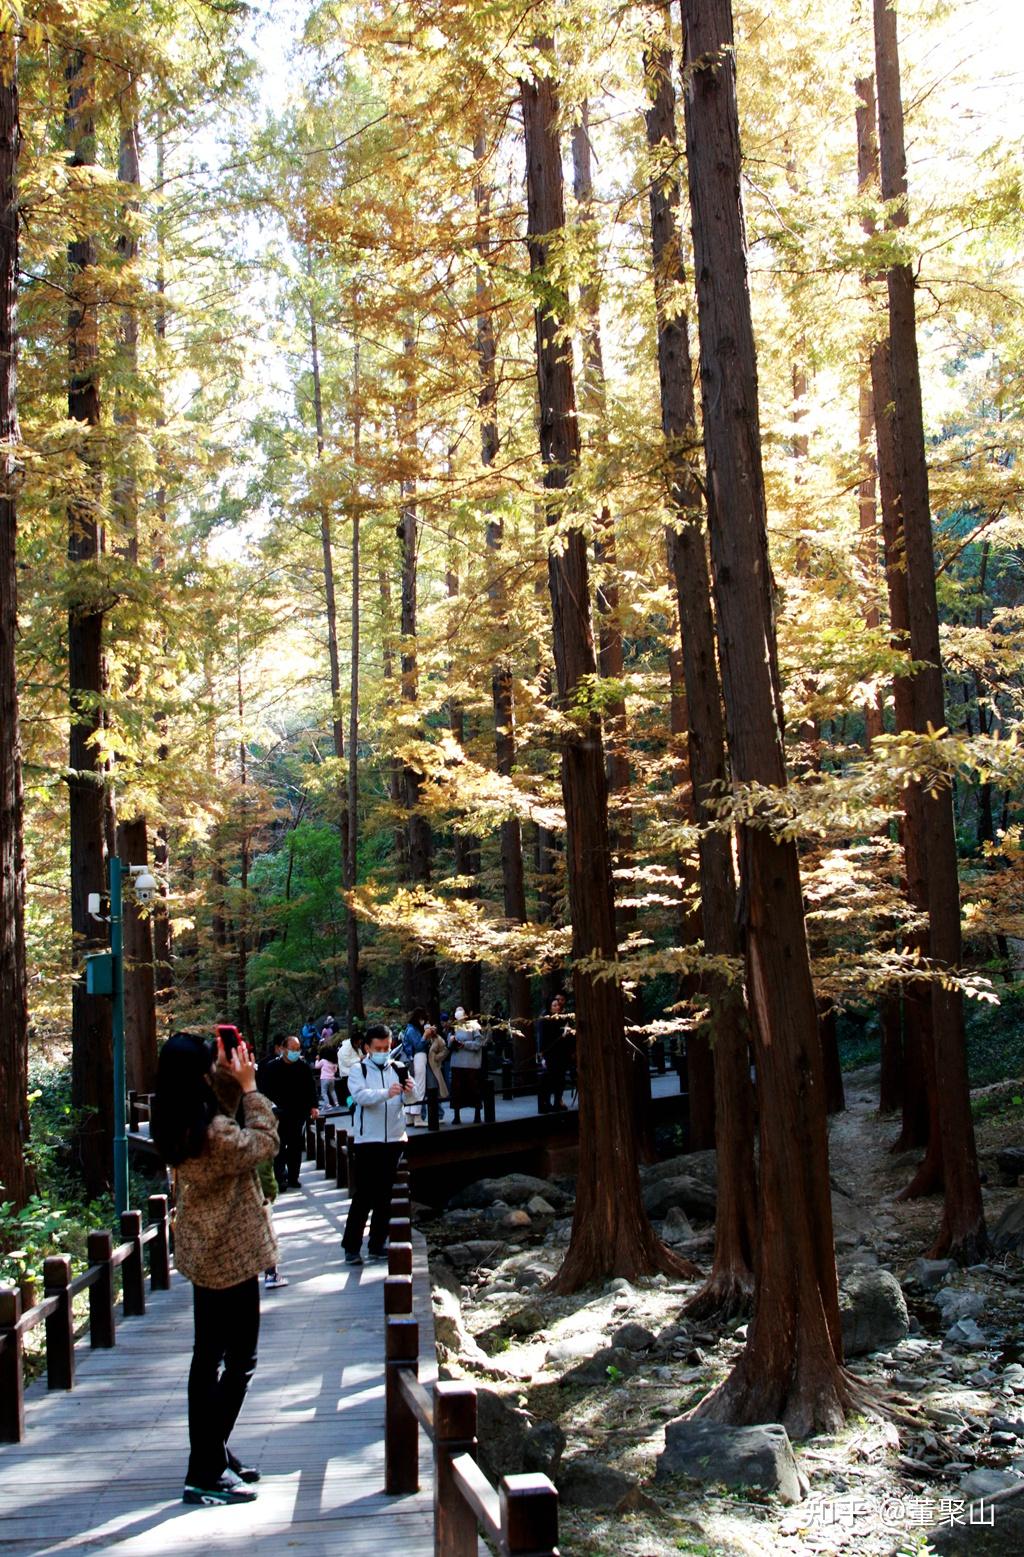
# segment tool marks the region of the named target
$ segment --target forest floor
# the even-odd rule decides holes
[[[431,1246],[442,1373],[474,1376],[481,1385],[481,1459],[490,1474],[525,1468],[536,1468],[548,1458],[562,1492],[560,1546],[573,1557],[666,1557],[670,1553],[731,1557],[835,1553],[891,1555],[925,1550],[924,1531],[963,1512],[966,1500],[1024,1480],[1024,1263],[1015,1255],[992,1256],[983,1266],[947,1272],[930,1291],[914,1279],[913,1263],[926,1253],[937,1229],[941,1200],[896,1201],[920,1154],[890,1154],[897,1122],[878,1116],[876,1065],[846,1074],[847,1109],[829,1123],[839,1277],[864,1269],[887,1268],[903,1285],[911,1329],[904,1340],[852,1361],[850,1370],[870,1385],[883,1411],[852,1420],[842,1432],[793,1446],[810,1489],[803,1501],[787,1506],[773,1493],[655,1477],[667,1422],[681,1415],[726,1374],[743,1345],[744,1323],[691,1322],[679,1313],[696,1282],[617,1282],[566,1298],[544,1292],[569,1237],[572,1180],[552,1180],[548,1198],[522,1204],[527,1185],[500,1204],[461,1205],[423,1223]],[[995,1154],[1007,1145],[1024,1146],[1024,1081],[1009,1081],[974,1091],[974,1107],[989,1229],[1023,1190],[1001,1187]],[[677,1249],[707,1269],[713,1240],[710,1226],[670,1210],[663,1230]],[[714,1184],[714,1153],[697,1153],[679,1163],[697,1179]],[[969,1346],[945,1339],[957,1312],[975,1317]],[[621,1327],[628,1322],[647,1328],[635,1352],[622,1345]]]

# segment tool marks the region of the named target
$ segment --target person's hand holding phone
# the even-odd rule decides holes
[[[218,1034],[218,1060],[238,1081],[243,1093],[250,1093],[256,1091],[256,1063],[245,1041],[241,1039],[229,1053],[225,1052],[223,1041]]]
[[[396,1081],[389,1086],[387,1094],[388,1098],[398,1097],[403,1089],[399,1082]]]

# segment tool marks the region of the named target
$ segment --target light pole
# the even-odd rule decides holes
[[[113,1103],[114,1132],[113,1155],[115,1209],[118,1219],[128,1208],[128,1187],[127,1099],[124,1006],[123,925],[123,879],[126,868],[118,856],[111,856],[109,863],[109,916],[100,914],[100,894],[89,894],[89,913],[98,920],[106,919],[110,927],[110,953],[91,954],[86,959],[87,991],[94,995],[104,995],[112,999]],[[146,866],[128,865],[127,869],[139,906],[147,906],[157,889],[157,883]]]

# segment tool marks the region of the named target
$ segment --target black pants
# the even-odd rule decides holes
[[[188,1382],[188,1413],[190,1452],[186,1481],[191,1486],[212,1487],[228,1465],[227,1444],[256,1367],[260,1312],[258,1277],[254,1277],[224,1290],[194,1286],[194,1347]]]
[[[572,1046],[555,1042],[542,1052],[546,1067],[542,1073],[539,1091],[540,1111],[549,1111],[562,1104],[572,1057]]]
[[[358,1142],[354,1144],[355,1160],[355,1188],[342,1239],[342,1246],[346,1253],[359,1254],[367,1219],[370,1218],[369,1247],[371,1252],[383,1252],[387,1240],[392,1190],[402,1147],[400,1143]]]
[[[303,1159],[306,1116],[281,1114],[278,1121],[280,1149],[275,1161],[275,1173],[280,1189],[290,1184],[297,1186],[300,1180],[300,1170]]]

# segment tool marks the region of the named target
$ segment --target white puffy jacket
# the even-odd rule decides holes
[[[390,1063],[382,1069],[367,1058],[353,1066],[348,1075],[348,1090],[354,1104],[353,1129],[356,1143],[375,1142],[402,1143],[407,1141],[403,1095],[388,1097],[388,1089],[399,1080],[398,1072]]]

